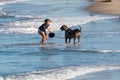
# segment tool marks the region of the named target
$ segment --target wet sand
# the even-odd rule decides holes
[[[106,0],[88,0],[94,3],[91,4],[91,5],[86,8],[86,10],[87,10],[94,13],[101,14],[109,14],[116,15],[120,15],[120,0],[111,0],[111,2]]]

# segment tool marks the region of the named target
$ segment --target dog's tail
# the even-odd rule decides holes
[[[79,29],[81,33],[82,29],[80,25],[77,27],[81,28]]]

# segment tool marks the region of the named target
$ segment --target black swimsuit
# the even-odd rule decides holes
[[[46,30],[47,26],[46,28],[45,24],[43,24],[39,27],[38,32],[43,31],[45,34],[46,36]]]

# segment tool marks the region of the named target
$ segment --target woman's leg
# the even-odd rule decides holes
[[[42,37],[42,41],[41,39],[40,44],[42,44],[43,46],[44,42],[48,39],[47,38],[44,32],[42,31],[39,32],[39,33]]]

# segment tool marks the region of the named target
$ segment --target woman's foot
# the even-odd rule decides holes
[[[41,42],[40,41],[40,45],[43,45],[45,43]]]

